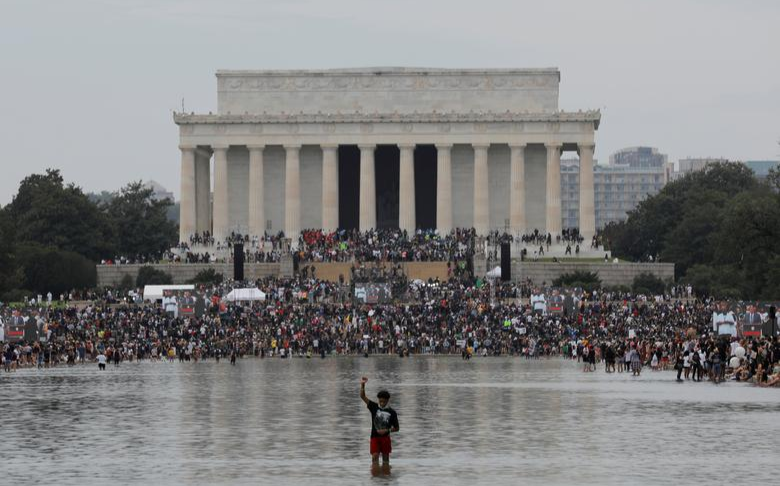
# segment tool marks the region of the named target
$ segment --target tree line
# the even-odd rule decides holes
[[[710,165],[701,171],[693,172],[680,179],[667,184],[658,194],[644,200],[629,214],[626,221],[609,225],[603,230],[614,256],[631,260],[647,260],[652,257],[661,261],[674,262],[677,280],[692,284],[695,289],[718,297],[740,299],[780,299],[780,173],[774,169],[766,180],[758,180],[751,169],[740,163],[729,162]]]
[[[94,201],[73,183],[65,183],[59,170],[48,169],[45,174],[31,174],[21,182],[17,193],[9,204],[0,209],[0,302],[19,300],[25,295],[50,292],[57,296],[72,289],[92,288],[96,283],[95,263],[122,255],[128,256],[161,254],[177,242],[178,226],[167,218],[166,212],[173,203],[169,200],[154,200],[152,189],[144,187],[140,181],[132,182],[110,196]]]

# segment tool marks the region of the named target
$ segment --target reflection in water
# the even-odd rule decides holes
[[[96,483],[297,484],[313,481],[360,485],[371,479],[402,485],[445,481],[449,484],[489,483],[632,484],[671,479],[683,483],[717,480],[721,482],[754,481],[776,482],[775,454],[780,446],[780,391],[729,383],[719,386],[674,382],[673,372],[647,373],[636,379],[626,374],[582,373],[576,363],[562,360],[485,359],[372,357],[317,360],[246,359],[233,368],[227,363],[132,363],[100,373],[92,366],[23,371],[0,375],[3,438],[3,484],[73,484]],[[382,387],[391,391],[391,405],[398,413],[402,431],[393,435],[393,471],[372,467],[369,454],[369,415],[358,395],[360,375],[370,377],[367,392],[372,399]]]
[[[370,468],[371,474],[374,477],[384,476],[385,477],[391,476],[391,465],[382,463],[383,464],[372,463]]]

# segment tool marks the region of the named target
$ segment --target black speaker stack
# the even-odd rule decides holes
[[[242,243],[233,244],[234,277],[234,280],[239,281],[244,281],[244,248]]]
[[[511,260],[510,247],[509,243],[503,242],[505,243],[501,243],[501,281],[511,281]]]

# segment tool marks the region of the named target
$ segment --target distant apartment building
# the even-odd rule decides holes
[[[659,153],[657,148],[649,147],[630,147],[618,151],[609,156],[609,166],[614,167],[629,167],[637,169],[647,168],[654,169],[665,166],[668,160],[667,155]]]
[[[774,168],[776,169],[780,169],[780,161],[774,160],[750,160],[743,163],[748,167],[753,170],[757,178],[761,179],[765,179],[769,175],[769,171]]]
[[[702,158],[687,158],[679,160],[675,169],[674,164],[670,164],[669,181],[674,181],[679,179],[690,173],[703,170],[708,166],[717,163],[731,162],[727,158],[704,157]],[[749,160],[742,163],[754,172],[756,177],[760,179],[764,179],[768,176],[770,169],[780,167],[780,161],[772,160]]]
[[[600,165],[594,162],[594,195],[596,226],[601,229],[609,222],[626,220],[628,212],[636,207],[638,203],[650,195],[657,194],[668,180],[668,159],[666,155],[659,153],[656,148],[646,147],[633,147],[620,150],[610,156],[608,165]],[[579,227],[579,167],[577,159],[563,159],[561,163],[561,200],[564,229]]]
[[[674,181],[679,179],[690,173],[703,170],[709,165],[716,163],[724,163],[729,162],[728,159],[722,158],[709,157],[691,158],[690,157],[678,160],[676,169],[670,172],[669,177],[669,181]]]

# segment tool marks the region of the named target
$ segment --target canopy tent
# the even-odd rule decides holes
[[[265,301],[266,297],[266,294],[257,288],[242,288],[240,289],[234,289],[229,293],[225,296],[225,300],[233,302],[240,301]]]
[[[486,277],[494,279],[497,278],[501,278],[502,274],[500,266],[497,266],[488,272],[487,271]]]

